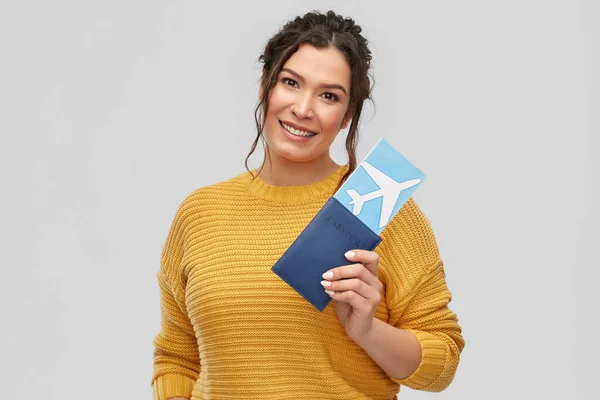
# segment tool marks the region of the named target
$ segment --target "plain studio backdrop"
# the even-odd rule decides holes
[[[558,1],[274,1],[103,1],[3,2],[0,7],[1,219],[2,272],[0,296],[0,380],[4,399],[151,399],[152,341],[159,329],[159,293],[156,278],[162,246],[178,204],[194,189],[229,178],[244,171],[243,162],[256,132],[253,117],[261,66],[257,60],[268,38],[288,19],[314,9],[331,9],[360,23],[373,51],[374,104],[368,103],[363,114],[358,160],[383,136],[428,176],[414,196],[433,225],[446,269],[448,285],[454,297],[450,307],[458,314],[467,344],[454,383],[440,395],[403,389],[400,399],[592,399],[598,378],[597,316],[598,224],[599,48],[597,32],[598,2]],[[334,144],[334,160],[344,164],[343,133]],[[258,166],[260,149],[250,164]]]

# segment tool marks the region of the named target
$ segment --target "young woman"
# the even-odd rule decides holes
[[[347,253],[348,264],[333,268],[323,276],[322,286],[333,300],[321,313],[271,271],[273,265],[356,166],[357,129],[364,101],[370,97],[370,52],[359,25],[330,11],[326,14],[310,13],[288,22],[268,43],[259,60],[264,63],[259,104],[256,111],[257,133],[250,155],[262,139],[265,146],[265,160],[260,168],[194,191],[180,204],[163,249],[158,277],[161,294],[161,329],[155,339],[153,386],[155,399],[394,399],[401,384],[418,390],[441,391],[452,382],[464,344],[456,315],[447,307],[452,297],[445,283],[445,274],[431,225],[411,198],[381,233],[382,241],[375,251],[356,251]],[[346,143],[349,165],[337,165],[330,156],[330,147],[337,134],[349,125]]]

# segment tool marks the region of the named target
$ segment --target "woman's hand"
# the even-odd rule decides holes
[[[335,311],[347,334],[354,342],[371,332],[375,312],[380,301],[383,287],[377,276],[379,256],[376,252],[361,250],[352,250],[345,254],[347,259],[356,263],[334,268],[323,274],[324,279],[321,283],[334,302]]]

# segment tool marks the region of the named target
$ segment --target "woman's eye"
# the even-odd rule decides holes
[[[298,87],[297,82],[292,79],[288,78],[283,78],[282,81],[286,84],[293,87]]]
[[[336,101],[338,100],[338,96],[332,93],[328,92],[327,92],[323,94],[327,100]]]

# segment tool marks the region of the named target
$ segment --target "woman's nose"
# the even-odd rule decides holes
[[[302,96],[298,96],[297,101],[293,104],[291,109],[294,114],[300,119],[309,118],[309,119],[313,117],[314,113],[312,109],[312,100],[310,95],[306,95]]]

